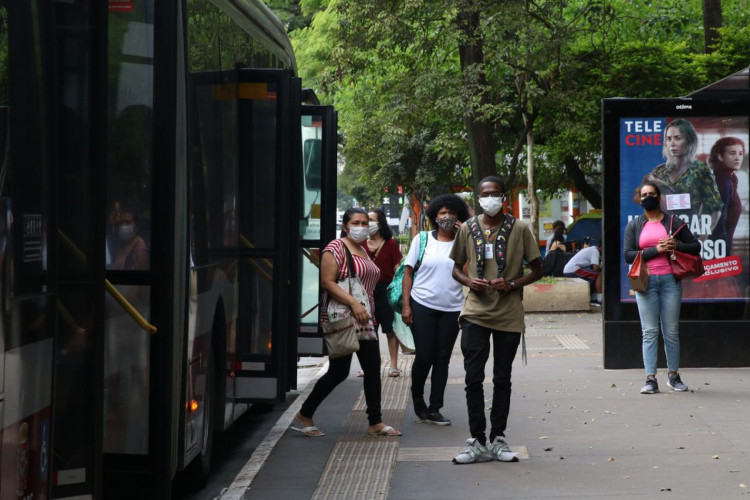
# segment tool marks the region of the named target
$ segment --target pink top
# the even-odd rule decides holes
[[[667,237],[667,231],[661,223],[661,221],[647,221],[641,232],[639,242],[639,247],[643,249],[657,246],[660,239]],[[657,275],[662,275],[671,274],[671,266],[669,265],[667,253],[663,253],[647,261],[650,274]]]

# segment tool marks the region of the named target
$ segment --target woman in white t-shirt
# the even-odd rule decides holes
[[[403,306],[402,315],[404,322],[412,327],[416,352],[411,374],[412,380],[411,391],[416,415],[427,423],[437,425],[450,425],[451,421],[441,415],[450,359],[458,333],[458,317],[464,302],[462,285],[452,277],[453,261],[449,258],[457,229],[470,217],[465,202],[456,195],[446,194],[435,197],[430,203],[426,211],[427,216],[435,230],[427,234],[428,240],[421,263],[417,266],[420,250],[420,234],[415,237],[406,256],[403,283]],[[427,376],[432,369],[429,408],[424,400],[424,388]]]

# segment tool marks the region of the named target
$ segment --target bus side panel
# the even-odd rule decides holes
[[[10,382],[5,387],[5,400],[3,404],[4,426],[2,433],[2,462],[0,478],[0,498],[45,498],[49,489],[50,429],[53,356],[53,340],[48,338],[8,350],[5,354],[6,379]]]

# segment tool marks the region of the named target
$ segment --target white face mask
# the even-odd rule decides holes
[[[360,243],[367,239],[369,234],[369,227],[349,227],[348,237],[357,243]]]
[[[379,230],[379,227],[378,222],[370,221],[369,224],[369,235],[372,236],[376,234]]]
[[[130,241],[133,237],[135,233],[135,228],[134,224],[124,224],[119,226],[119,237],[122,242],[126,242]]]
[[[502,208],[504,201],[504,196],[498,196],[496,197],[489,197],[479,198],[479,203],[484,212],[490,217],[494,217]]]

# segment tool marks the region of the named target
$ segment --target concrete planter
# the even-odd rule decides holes
[[[524,287],[523,294],[523,305],[526,312],[584,311],[588,311],[590,307],[590,292],[589,283],[579,278],[554,278],[555,283],[535,283]]]

